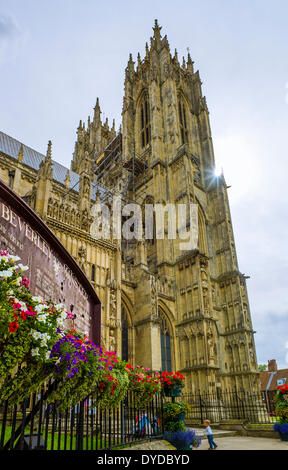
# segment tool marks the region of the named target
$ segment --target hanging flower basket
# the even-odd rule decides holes
[[[178,397],[182,395],[182,389],[184,386],[184,382],[185,378],[181,373],[177,372],[176,373],[170,372],[162,372],[161,377],[160,377],[162,389],[166,397]]]

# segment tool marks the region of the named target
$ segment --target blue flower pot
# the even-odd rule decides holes
[[[184,443],[178,442],[177,443],[173,443],[171,444],[175,446],[177,450],[192,450],[192,446],[193,445]]]
[[[181,413],[177,416],[175,417],[175,421],[183,421],[184,423],[185,416],[185,412],[182,412],[184,413]]]
[[[168,397],[180,397],[182,394],[182,387],[180,386],[176,386],[172,387],[169,388],[165,389],[164,390],[165,396]]]

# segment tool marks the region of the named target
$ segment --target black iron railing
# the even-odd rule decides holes
[[[115,449],[148,439],[162,438],[163,434],[162,423],[162,396],[157,394],[151,402],[144,406],[137,405],[134,394],[129,392],[117,409],[101,409],[97,404],[97,392],[93,393],[75,406],[60,413],[57,403],[48,403],[47,398],[55,384],[50,384],[33,395],[29,399],[25,399],[21,404],[10,406],[8,400],[0,406],[0,449],[10,450],[15,449],[77,450],[88,450]]]
[[[117,409],[101,409],[97,404],[98,400],[97,391],[91,394],[75,406],[60,413],[57,403],[50,403],[46,400],[56,384],[50,382],[19,405],[11,405],[8,400],[0,405],[0,449],[33,449],[40,448],[48,450],[87,450],[116,449],[148,439],[163,438],[163,401],[170,400],[165,398],[160,394],[156,395],[153,400],[144,406],[137,405],[134,394],[129,392]],[[185,421],[187,425],[203,423],[204,419],[208,419],[214,423],[222,423],[226,421],[239,420],[245,423],[256,424],[273,424],[276,420],[273,394],[240,391],[236,390],[213,393],[185,393],[175,400],[189,403],[190,411],[186,414]]]
[[[252,392],[240,391],[235,389],[223,392],[220,390],[214,393],[207,393],[203,392],[193,393],[185,393],[180,397],[176,398],[177,401],[183,401],[189,404],[190,410],[186,415],[187,422],[192,423],[203,423],[204,419],[208,419],[214,423],[220,423],[224,421],[239,420],[253,424],[270,424],[276,421],[274,397],[275,392],[267,394],[258,392]]]

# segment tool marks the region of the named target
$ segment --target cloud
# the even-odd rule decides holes
[[[6,17],[2,15],[1,17],[0,15],[0,40],[3,38],[11,37],[16,36],[14,35],[18,33],[18,28],[15,20],[11,17]]]
[[[14,17],[0,14],[0,63],[1,63],[17,59],[20,49],[24,45],[26,33],[24,29],[21,29]]]

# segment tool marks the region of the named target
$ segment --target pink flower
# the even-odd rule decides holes
[[[30,281],[27,277],[23,277],[21,283],[20,281],[20,285],[25,286],[27,288],[29,287]]]
[[[13,309],[20,309],[21,307],[22,306],[18,303],[14,303],[13,305]]]
[[[72,312],[68,312],[67,310],[66,314],[67,312],[67,319],[74,319],[74,314]]]

